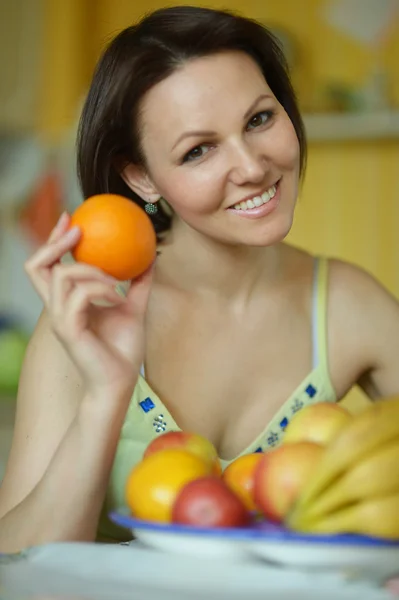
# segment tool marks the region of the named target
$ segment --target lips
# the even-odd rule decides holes
[[[277,189],[278,182],[271,186],[266,190],[257,194],[248,197],[235,204],[230,206],[229,209],[248,211],[266,204],[275,196]]]
[[[250,198],[243,201],[238,205],[237,204],[228,209],[228,211],[232,216],[247,220],[257,220],[268,216],[276,210],[280,203],[281,192],[279,182],[274,186],[274,191],[267,201],[263,201],[260,206],[256,206],[254,199],[258,196],[253,196]],[[262,196],[265,192],[259,197],[262,202]],[[253,204],[254,208],[250,208]],[[269,188],[268,193],[271,188]]]

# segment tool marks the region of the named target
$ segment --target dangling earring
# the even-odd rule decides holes
[[[156,203],[151,202],[147,202],[145,205],[145,212],[149,215],[154,215],[158,212],[158,208]]]

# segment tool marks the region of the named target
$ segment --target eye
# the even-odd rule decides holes
[[[208,145],[204,144],[197,146],[184,155],[182,162],[184,163],[193,161],[203,157],[209,150],[210,149]]]
[[[247,129],[251,130],[260,127],[264,125],[272,118],[274,114],[272,110],[266,110],[268,111],[263,111],[254,115],[250,120],[247,125]]]

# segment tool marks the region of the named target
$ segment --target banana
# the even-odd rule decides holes
[[[353,418],[348,424],[326,448],[325,452],[313,475],[303,490],[296,504],[295,511],[300,511],[306,507],[333,482],[354,464],[381,446],[392,441],[399,441],[399,396],[375,403]]]
[[[391,442],[366,455],[362,460],[355,464],[339,478],[328,487],[303,510],[303,518],[307,520],[313,520],[357,501],[365,500],[380,496],[399,493],[399,440]]]
[[[399,493],[383,497],[374,498],[360,502],[344,508],[319,519],[311,520],[299,520],[290,526],[296,530],[306,533],[328,534],[353,533],[371,536],[389,540],[399,540]]]

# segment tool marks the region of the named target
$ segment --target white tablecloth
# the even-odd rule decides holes
[[[63,543],[47,545],[30,550],[25,556],[0,559],[0,599],[5,600],[22,600],[26,598],[34,598],[42,600],[221,600],[353,600],[386,600],[391,597],[387,592],[365,583],[344,581],[340,576],[307,573],[273,567],[261,561],[212,560],[190,556],[181,556],[148,549],[136,542],[129,546],[120,546],[79,543]]]

